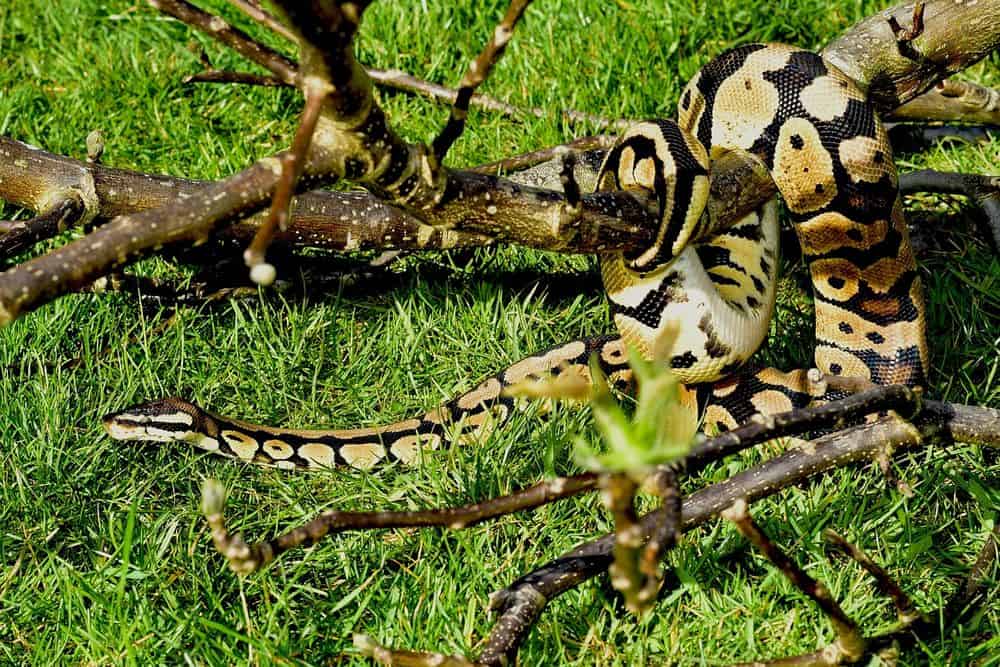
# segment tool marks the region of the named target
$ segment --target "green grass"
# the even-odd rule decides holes
[[[39,309],[0,333],[0,560],[0,662],[10,664],[245,664],[355,662],[350,635],[363,631],[390,645],[471,654],[489,628],[486,596],[519,575],[610,527],[595,498],[566,502],[461,532],[416,531],[352,534],[289,553],[267,571],[239,580],[211,547],[197,506],[201,481],[216,476],[230,489],[229,522],[253,540],[296,525],[324,509],[417,508],[477,500],[525,486],[548,474],[571,472],[571,434],[590,428],[586,414],[566,409],[547,419],[517,417],[478,448],[459,448],[429,457],[422,467],[296,475],[238,465],[181,448],[114,443],[100,430],[99,415],[149,397],[182,394],[221,412],[298,427],[369,425],[412,415],[472,385],[477,379],[551,343],[612,330],[602,298],[587,279],[576,293],[573,274],[595,271],[594,261],[515,249],[480,251],[467,265],[441,272],[442,257],[406,260],[401,287],[285,301],[269,294],[202,313],[190,310],[160,336],[132,298],[74,295]],[[246,68],[237,57],[139,3],[87,0],[50,3],[10,0],[0,3],[0,132],[59,153],[82,156],[88,131],[105,130],[108,165],[203,178],[221,178],[288,144],[301,103],[294,92],[180,84],[200,66],[188,43],[204,47],[218,66]],[[814,48],[887,3],[739,0],[610,3],[602,0],[539,0],[484,91],[519,105],[633,117],[671,115],[679,89],[700,65],[734,43],[778,39]],[[923,609],[935,609],[954,590],[995,521],[1000,498],[997,457],[973,447],[925,450],[901,459],[898,470],[917,490],[910,500],[889,489],[874,467],[840,471],[754,507],[760,522],[872,632],[891,626],[893,613],[857,567],[825,558],[819,532],[831,526],[856,541],[897,576]],[[523,664],[718,664],[812,650],[832,637],[826,621],[727,524],[715,522],[686,536],[670,559],[682,583],[641,623],[628,616],[604,585],[587,584],[552,603],[522,650]],[[956,201],[924,196],[914,206],[941,226],[942,247],[921,258],[929,297],[933,395],[960,402],[1000,406],[1000,265],[969,224],[969,209]],[[366,17],[359,48],[364,61],[453,85],[504,9],[501,1],[410,2],[378,2]],[[457,165],[485,162],[586,134],[553,118],[517,121],[477,112],[450,158]],[[995,599],[958,635],[937,638],[903,655],[903,664],[998,664],[1000,605]],[[786,369],[810,362],[810,314],[782,307],[765,356]],[[900,165],[995,173],[1000,141],[977,146],[948,145],[899,160]],[[444,121],[447,110],[420,99],[390,94],[382,99],[397,129],[411,140],[429,140]],[[725,477],[762,457],[754,452],[689,480],[690,490]],[[974,80],[1000,85],[996,59],[969,72]],[[86,360],[77,370],[41,370],[82,354]],[[135,269],[167,275],[178,272],[158,259]],[[7,206],[0,217],[26,214]]]

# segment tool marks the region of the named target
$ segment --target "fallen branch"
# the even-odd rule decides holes
[[[83,221],[86,211],[84,204],[78,197],[71,197],[58,202],[47,211],[29,220],[14,222],[0,221],[0,263],[5,263],[13,256],[28,249],[43,240],[48,239]]]
[[[882,114],[888,113],[928,91],[941,80],[972,65],[1000,47],[1000,3],[990,2],[931,1],[921,3],[918,27],[914,3],[901,3],[861,21],[823,49],[820,54],[868,90],[870,100]],[[898,35],[894,27],[907,26],[910,30]]]
[[[231,535],[226,528],[222,513],[225,501],[225,490],[211,479],[204,484],[202,492],[202,510],[210,527],[215,547],[224,555],[235,572],[246,575],[268,564],[282,553],[292,548],[311,545],[328,535],[334,535],[350,530],[426,527],[443,527],[459,529],[478,524],[489,519],[527,509],[531,509],[593,489],[597,482],[597,474],[585,474],[567,478],[557,478],[505,496],[474,504],[451,508],[417,511],[351,512],[333,511],[325,512],[312,521],[273,540],[248,545],[239,535]]]
[[[918,447],[962,441],[1000,449],[1000,411],[986,408],[927,401],[914,426],[898,417],[885,417],[876,422],[845,429],[791,449],[775,458],[685,497],[682,509],[682,530],[690,530],[714,518],[740,498],[753,502],[773,495],[784,489],[834,469],[869,461],[883,451],[897,452]],[[606,571],[612,560],[613,534],[583,545],[523,577],[493,595],[499,599],[516,599],[521,590],[540,592],[530,610],[531,623],[525,623],[523,617],[511,618],[517,613],[509,609],[502,612],[488,640],[491,651],[481,653],[478,664],[502,664],[501,659],[511,661],[534,621],[553,598]],[[662,509],[643,516],[641,523],[644,533],[649,536],[664,518]],[[525,627],[521,633],[508,632],[510,627]]]
[[[939,82],[927,92],[898,107],[886,116],[891,120],[911,120],[977,123],[992,125],[1000,125],[1000,91],[969,82],[946,79]]]
[[[215,487],[206,491],[210,502],[205,507],[212,510],[212,525],[217,545],[234,570],[244,574],[264,566],[280,554],[294,547],[312,544],[327,534],[338,534],[347,530],[395,527],[450,526],[461,520],[463,528],[481,520],[536,506],[531,503],[543,498],[558,499],[563,491],[577,493],[596,489],[597,477],[589,472],[574,477],[562,478],[496,499],[486,504],[421,512],[391,512],[357,513],[334,511],[323,513],[305,525],[272,539],[247,546],[240,537],[230,537],[224,526],[221,503],[225,495]],[[695,445],[681,464],[689,472],[700,470],[710,463],[769,440],[844,424],[877,411],[897,410],[909,415],[916,413],[921,405],[920,392],[901,385],[877,387],[821,406],[798,409],[744,425]],[[228,548],[229,543],[239,544],[238,552]]]
[[[749,541],[797,588],[815,603],[828,618],[836,633],[836,640],[822,649],[810,654],[763,664],[804,665],[837,665],[856,662],[865,653],[866,643],[856,623],[850,619],[830,593],[828,588],[814,579],[803,570],[762,531],[748,512],[746,499],[738,499],[721,513],[722,517],[734,523],[740,533]]]
[[[312,17],[297,30],[313,31],[313,39],[299,40],[302,49],[315,48],[311,74],[335,87],[317,123],[317,138],[302,171],[305,189],[346,177],[370,189],[376,196],[432,227],[557,250],[582,243],[605,249],[620,248],[636,237],[648,236],[659,225],[648,204],[623,193],[602,193],[583,196],[579,214],[567,217],[564,197],[555,192],[520,186],[496,177],[446,169],[427,162],[428,148],[406,143],[393,134],[371,94],[371,81],[349,47],[355,26],[331,42],[335,32],[316,32]],[[196,242],[264,206],[272,196],[277,181],[274,165],[281,155],[264,160],[186,200],[169,202],[162,211],[136,214],[117,219],[94,232],[96,236],[67,245],[0,276],[0,322],[9,322],[20,314],[167,243]],[[1000,40],[1000,8],[933,0],[926,5],[923,30],[907,42],[911,58],[900,54],[898,42],[885,18],[875,17],[858,24],[822,53],[871,91],[873,103],[886,112],[922,93],[946,75],[969,65],[995,48]],[[223,42],[285,82],[302,86],[305,79],[295,64],[219,19],[180,0],[156,0],[156,4]],[[774,195],[774,186],[765,170],[743,164],[740,178],[713,169],[717,206],[708,208],[713,229],[720,229]],[[904,23],[909,16],[902,6],[888,12]],[[363,12],[364,5],[350,5]]]

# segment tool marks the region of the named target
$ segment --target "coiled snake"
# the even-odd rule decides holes
[[[619,335],[570,342],[519,362],[444,405],[417,418],[382,427],[350,430],[306,431],[271,428],[217,416],[179,399],[156,400],[104,418],[112,438],[186,442],[225,455],[284,468],[347,465],[365,469],[384,461],[413,462],[423,449],[442,447],[447,434],[459,442],[482,437],[515,407],[502,389],[529,376],[564,373],[589,375],[588,360],[594,355],[612,380],[629,381],[625,345],[635,345],[647,358],[659,357],[668,322],[681,321],[681,332],[669,355],[669,364],[687,386],[683,399],[713,430],[732,427],[758,413],[775,413],[824,398],[824,388],[811,383],[805,371],[747,370],[741,368],[763,341],[774,306],[779,236],[776,202],[770,202],[726,229],[714,229],[703,212],[707,201],[709,162],[728,150],[745,150],[766,164],[784,200],[810,270],[815,295],[816,329],[815,366],[824,374],[858,377],[879,384],[922,385],[927,367],[922,291],[898,196],[897,177],[886,132],[859,87],[848,77],[814,53],[782,45],[749,44],[728,51],[704,67],[681,93],[678,121],[645,122],[632,127],[610,151],[598,177],[599,189],[646,189],[654,192],[662,220],[654,245],[634,258],[614,253],[601,258],[602,275]]]

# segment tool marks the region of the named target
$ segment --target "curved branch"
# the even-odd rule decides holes
[[[1000,177],[996,176],[939,172],[932,170],[920,170],[900,175],[899,183],[900,192],[904,194],[919,192],[930,192],[965,195],[980,209],[994,249],[1000,250]]]

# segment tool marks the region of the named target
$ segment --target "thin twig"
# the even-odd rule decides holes
[[[924,13],[925,7],[923,2],[916,2],[913,7],[913,12],[911,20],[911,25],[906,28],[901,26],[895,16],[890,15],[888,18],[888,23],[897,41],[900,45],[907,44],[923,34],[924,26]]]
[[[774,415],[764,416],[698,444],[693,447],[683,462],[688,474],[693,474],[711,463],[760,443],[782,437],[794,436],[810,431],[827,428],[839,430],[864,415],[892,410],[910,419],[918,413],[922,405],[922,394],[920,390],[900,385],[889,385],[875,388],[818,406],[804,408]],[[828,383],[828,378],[815,376],[814,381]]]
[[[263,567],[283,552],[296,547],[310,545],[327,535],[336,534],[349,530],[419,527],[446,527],[457,529],[468,527],[489,519],[536,507],[585,492],[595,488],[598,475],[586,473],[572,477],[557,478],[508,495],[478,503],[452,508],[416,511],[378,512],[354,512],[328,511],[304,525],[274,539],[250,545],[246,544],[239,535],[231,536],[226,528],[222,514],[225,496],[224,491],[218,483],[210,480],[204,484],[202,507],[212,531],[213,540],[218,550],[225,555],[234,571],[245,574]]]
[[[296,44],[298,39],[295,34],[273,16],[267,12],[254,0],[227,0],[234,6],[256,22],[266,27],[275,33]]]
[[[922,616],[910,598],[882,567],[878,565],[862,550],[831,529],[826,529],[823,534],[827,542],[854,560],[874,578],[879,592],[891,599],[897,611],[898,617],[901,623],[909,624]]]
[[[246,72],[212,69],[208,69],[199,73],[184,77],[182,82],[186,84],[191,83],[229,83],[243,85],[251,85],[267,87],[287,87],[285,83],[277,77]]]
[[[220,17],[206,12],[183,0],[147,0],[152,6],[192,27],[205,32],[246,58],[268,70],[287,85],[296,86],[298,73],[296,64],[278,52],[258,42],[242,31],[232,26]]]
[[[792,662],[791,657],[779,661],[785,665],[797,664],[808,665],[839,665],[846,661],[854,662],[864,655],[866,643],[856,623],[850,619],[833,597],[827,587],[807,574],[772,541],[767,536],[753,520],[747,509],[747,500],[741,498],[721,513],[724,518],[734,523],[741,534],[745,537],[797,588],[817,605],[829,619],[838,638],[824,649]]]
[[[269,285],[274,281],[276,274],[274,267],[264,261],[266,250],[278,229],[283,231],[287,230],[292,196],[302,173],[314,131],[329,88],[317,83],[318,89],[308,91],[299,125],[294,138],[291,150],[284,154],[281,161],[281,175],[272,198],[271,208],[268,217],[258,230],[244,256],[246,264],[251,269],[251,278],[256,284]]]
[[[447,123],[432,143],[432,153],[438,164],[442,163],[449,149],[461,135],[464,129],[470,101],[476,89],[489,77],[493,68],[502,56],[517,24],[532,0],[512,0],[504,17],[495,29],[491,38],[463,76]]]
[[[528,115],[543,119],[559,116],[569,124],[584,124],[600,130],[624,130],[636,121],[626,119],[616,119],[571,109],[554,112],[535,107],[519,107],[481,93],[474,93],[468,102],[471,107],[493,112],[515,119]],[[457,99],[458,91],[418,77],[397,69],[382,69],[365,67],[367,74],[378,88],[412,94],[453,105]],[[203,72],[185,77],[183,83],[227,83],[275,87],[287,87],[291,85],[276,77],[242,72],[208,68]],[[610,147],[604,144],[595,147]]]
[[[585,124],[601,130],[608,129],[623,130],[635,122],[627,119],[616,119],[570,109],[557,112],[533,107],[518,107],[481,93],[474,93],[469,100],[470,106],[515,118],[529,115],[544,119],[557,115],[570,124]],[[419,95],[432,99],[454,105],[458,97],[458,91],[436,83],[424,80],[397,69],[384,70],[368,68],[368,73],[374,82],[381,87]]]
[[[963,585],[957,590],[955,595],[946,608],[945,618],[954,624],[969,616],[970,612],[975,608],[976,598],[982,594],[984,586],[988,580],[990,568],[995,568],[1000,557],[1000,521],[995,521],[994,528],[988,536],[975,561]]]
[[[504,159],[470,168],[469,171],[481,173],[504,173],[519,172],[556,159],[562,150],[567,150],[584,153],[591,151],[602,151],[612,147],[617,139],[614,135],[596,135],[575,139],[563,144],[509,157]]]
[[[568,556],[554,561],[517,580],[514,584],[491,595],[489,609],[499,615],[475,664],[493,666],[505,666],[515,664],[519,647],[549,602],[564,591],[575,587],[608,567],[607,559],[587,556]]]
[[[85,206],[79,198],[70,197],[59,202],[43,213],[29,220],[13,222],[0,221],[0,264],[4,264],[13,256],[31,247],[39,242],[53,237],[81,221],[85,213]]]

